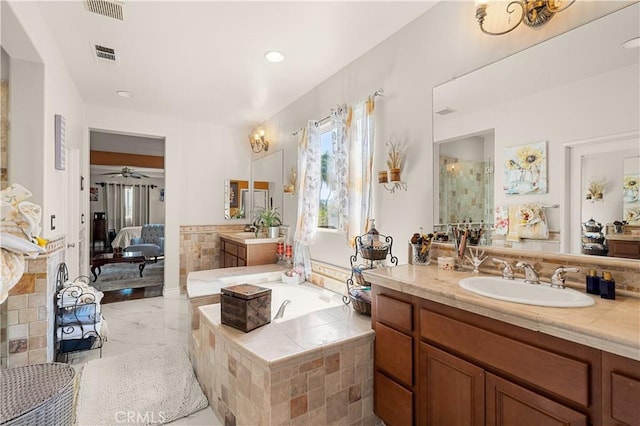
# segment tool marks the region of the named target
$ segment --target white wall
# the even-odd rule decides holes
[[[11,85],[10,90],[10,116],[12,120],[10,138],[10,160],[11,180],[24,183],[35,196],[30,200],[41,205],[43,209],[43,237],[50,239],[67,234],[67,221],[65,217],[67,201],[68,172],[54,169],[54,114],[60,114],[66,118],[66,143],[68,147],[80,149],[81,157],[86,156],[88,140],[84,130],[84,105],[78,90],[74,83],[36,3],[35,2],[2,2],[2,43],[10,58]],[[56,230],[49,229],[50,215],[56,215]],[[88,164],[82,170],[83,176],[88,176]],[[13,132],[16,126],[22,129],[21,133]]]
[[[602,154],[583,157],[582,164],[582,179],[581,192],[575,195],[581,197],[582,201],[581,216],[581,221],[583,222],[593,218],[604,225],[610,223],[623,220],[623,212],[622,189],[624,178],[624,160],[638,154],[638,150],[634,151],[604,153]],[[605,186],[602,200],[598,201],[593,201],[586,200],[586,196],[588,185],[592,178],[603,179]]]
[[[338,103],[359,101],[379,88],[384,88],[385,97],[376,102],[376,152],[374,162],[374,171],[385,169],[385,141],[394,136],[404,144],[406,160],[403,165],[403,180],[407,182],[407,191],[396,191],[393,195],[376,184],[374,190],[374,214],[377,228],[381,233],[393,236],[395,241],[393,250],[403,264],[407,262],[406,242],[419,226],[427,228],[433,223],[433,215],[432,88],[446,81],[509,55],[617,9],[630,2],[578,2],[540,29],[532,30],[523,25],[508,35],[500,37],[489,37],[480,32],[475,21],[474,1],[446,1],[440,3],[410,24],[322,83],[269,120],[266,127],[269,134],[278,135],[277,139],[285,151],[285,171],[295,164],[296,152],[296,140],[290,134],[305,125],[307,120],[323,118]],[[348,268],[352,250],[346,245],[344,236],[337,234],[321,234],[311,250],[312,258]],[[295,197],[285,197],[285,223],[295,223],[296,207]]]
[[[179,292],[179,226],[184,225],[203,225],[224,223],[224,179],[244,177],[248,180],[251,158],[249,145],[246,141],[246,129],[235,129],[185,121],[170,117],[88,105],[86,109],[86,122],[90,130],[117,132],[148,137],[165,137],[165,221],[165,296],[177,296]]]

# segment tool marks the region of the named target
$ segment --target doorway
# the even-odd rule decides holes
[[[165,138],[152,137],[95,130],[90,130],[89,138],[90,154],[89,213],[90,223],[90,265],[92,285],[104,293],[103,303],[159,296],[163,294],[164,280],[164,238],[165,208],[164,197],[165,179],[164,166]]]

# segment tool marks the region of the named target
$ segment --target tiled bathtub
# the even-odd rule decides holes
[[[283,320],[277,320],[248,333],[220,324],[220,304],[211,304],[198,307],[198,328],[193,330],[190,345],[191,358],[199,380],[214,410],[226,425],[278,425],[373,424],[377,422],[373,410],[373,332],[370,325],[370,317],[360,315],[348,306],[340,305],[309,313],[298,312],[299,316],[287,320],[287,310],[297,303],[292,299],[293,303],[287,306]],[[273,291],[272,316],[279,307],[277,292]],[[327,296],[321,288],[316,289],[322,300]],[[296,314],[294,308],[288,313]]]

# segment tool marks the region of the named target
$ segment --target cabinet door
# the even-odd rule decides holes
[[[627,358],[603,352],[602,360],[603,382],[603,425],[640,425],[640,362]]]
[[[413,423],[413,393],[386,376],[382,373],[376,371],[374,374],[374,412],[384,421],[386,425],[393,426],[397,425],[406,426],[411,426]]]
[[[224,253],[224,266],[225,268],[234,267],[238,266],[237,261],[238,263],[237,257],[233,255],[228,253]]]
[[[419,381],[419,393],[421,399],[418,403],[420,412],[420,423],[428,425],[466,426],[477,425],[484,425],[484,370],[481,368],[436,348],[420,342]]]
[[[413,340],[411,336],[408,336],[380,323],[375,323],[376,336],[374,344],[374,356],[376,369],[381,369],[405,386],[409,387],[413,386]]]
[[[583,414],[553,401],[547,398],[489,373],[485,373],[486,385],[486,426],[501,425],[507,426],[525,423],[538,426],[576,426],[588,424],[587,416]]]

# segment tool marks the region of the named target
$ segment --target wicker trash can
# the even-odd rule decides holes
[[[62,363],[46,363],[0,370],[0,425],[73,425],[73,417],[75,371],[72,366]]]

